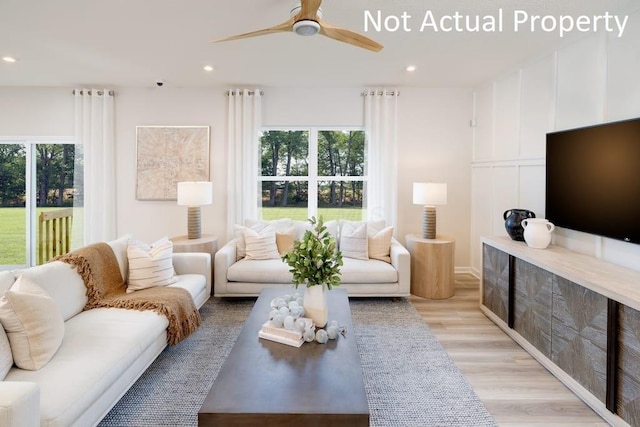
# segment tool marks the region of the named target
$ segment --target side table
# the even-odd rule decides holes
[[[213,274],[215,253],[218,251],[218,238],[212,235],[202,235],[202,237],[197,239],[188,239],[188,235],[183,235],[181,236],[171,237],[170,239],[173,243],[173,248],[174,252],[198,252],[209,253],[211,256],[212,280],[213,282]],[[212,294],[213,292],[213,285],[212,287]]]
[[[435,239],[425,239],[416,235],[410,234],[405,236],[407,248],[410,253],[411,267],[411,293],[417,296],[432,299],[445,299],[454,295],[454,274],[455,240],[439,236]]]

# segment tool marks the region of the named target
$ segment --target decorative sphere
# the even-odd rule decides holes
[[[319,329],[316,333],[316,340],[318,343],[323,344],[327,343],[328,339],[327,331],[326,331],[323,329]]]
[[[315,338],[315,334],[314,330],[310,328],[304,331],[303,338],[305,341],[306,342],[312,342]]]
[[[339,332],[337,326],[328,326],[326,330],[328,338],[332,340],[337,338]]]
[[[294,330],[295,328],[295,321],[293,317],[294,316],[289,315],[285,317],[283,321],[284,328],[290,330]]]
[[[272,325],[279,328],[283,327],[284,317],[282,314],[279,313],[275,315],[271,320]]]

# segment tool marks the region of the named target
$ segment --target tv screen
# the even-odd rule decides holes
[[[546,149],[546,218],[557,226],[634,243],[640,243],[640,119],[635,119],[551,133],[547,134]]]

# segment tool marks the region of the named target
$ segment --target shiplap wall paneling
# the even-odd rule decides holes
[[[494,86],[493,83],[483,87],[476,91],[475,104],[475,118],[476,124],[475,131],[473,159],[475,161],[490,160],[493,155],[494,125]]]
[[[612,121],[640,117],[640,79],[638,75],[640,71],[640,32],[640,11],[630,16],[624,36],[620,38],[614,35],[609,36],[608,44],[607,99],[607,120]]]
[[[600,123],[604,120],[605,88],[607,66],[606,61],[606,39],[604,35],[598,34],[586,38],[564,49],[558,51],[557,106],[556,126],[557,130],[567,129]]]
[[[493,191],[492,196],[493,203],[492,216],[492,235],[497,236],[508,236],[504,224],[503,213],[507,210],[517,208],[519,204],[518,197],[519,180],[518,175],[518,168],[515,166],[497,166],[492,168],[492,182],[491,187]]]
[[[527,209],[533,211],[538,218],[544,218],[545,214],[545,167],[543,163],[539,165],[524,165],[519,167],[519,195],[518,208]]]
[[[497,80],[495,85],[494,132],[493,159],[505,159],[509,160],[517,158],[519,154],[519,129],[520,107],[520,71],[518,70],[506,75]]]
[[[521,74],[520,141],[520,158],[544,158],[546,151],[546,134],[554,129],[555,105],[555,89],[556,55],[552,54],[524,68]]]
[[[492,235],[492,203],[490,202],[492,195],[492,167],[472,167],[472,192],[471,241],[473,242],[471,250],[471,265],[474,270],[479,273],[482,267],[482,255],[480,241],[480,236]]]

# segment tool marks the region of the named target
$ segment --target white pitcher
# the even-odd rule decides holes
[[[543,218],[529,218],[522,220],[521,224],[524,229],[524,239],[528,246],[537,249],[546,249],[550,243],[552,233],[555,227],[554,224]]]

